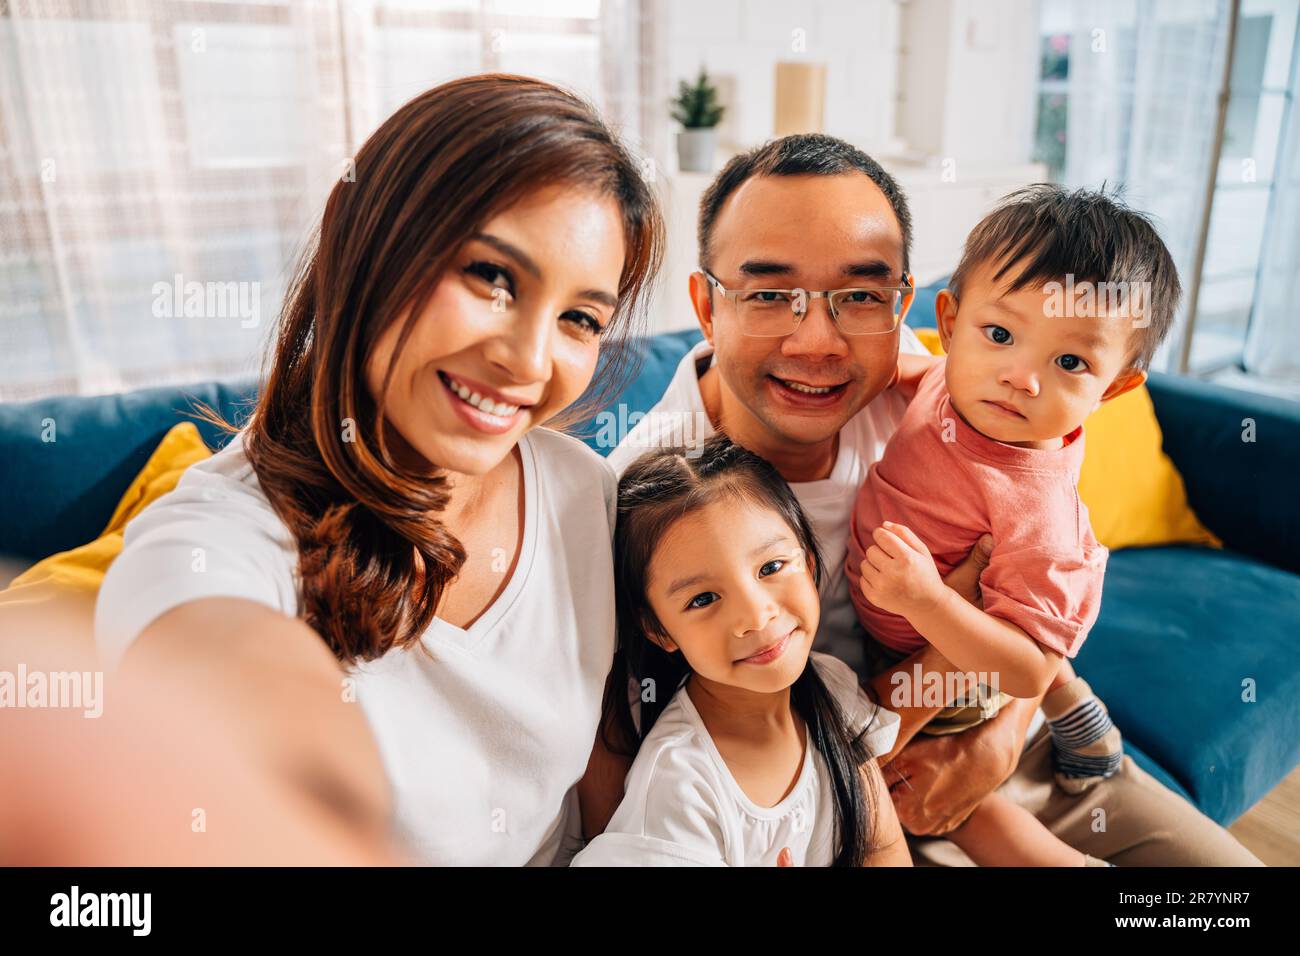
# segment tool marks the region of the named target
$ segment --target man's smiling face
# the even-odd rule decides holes
[[[835,175],[755,176],[742,183],[721,207],[711,235],[709,269],[727,289],[764,288],[838,289],[888,279],[891,285],[902,284],[903,242],[899,222],[885,194],[863,173],[854,171]],[[734,404],[766,432],[764,444],[792,449],[827,441],[891,382],[897,361],[899,333],[843,336],[832,320],[825,299],[808,299],[808,311],[794,332],[784,337],[756,337],[743,334],[733,303],[714,292],[699,318],[713,346],[725,404]],[[807,388],[831,390],[809,395]]]

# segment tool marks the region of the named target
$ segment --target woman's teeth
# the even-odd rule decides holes
[[[833,387],[814,387],[786,380],[781,380],[784,385],[794,390],[809,394],[824,394],[831,391]]]
[[[496,402],[483,396],[451,378],[444,375],[444,379],[453,392],[463,400],[483,413],[502,418],[509,418],[519,411],[520,406],[507,404],[503,402]]]

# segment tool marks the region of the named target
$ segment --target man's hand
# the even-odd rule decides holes
[[[945,833],[962,824],[983,798],[997,788],[1014,771],[1023,748],[1024,733],[1038,702],[1015,700],[991,720],[960,734],[940,737],[912,737],[939,708],[901,708],[900,742],[892,752],[887,766],[881,765],[901,824],[909,832],[920,835]],[[978,580],[988,565],[994,545],[992,535],[984,534],[978,539],[970,554],[944,578],[943,582],[975,607],[983,607]],[[928,665],[943,672],[953,667],[931,646],[904,662],[877,675],[872,684],[883,694],[889,688],[889,677],[895,670],[908,670],[918,657],[929,654],[936,658]]]
[[[934,560],[924,543],[907,526],[887,521],[871,533],[875,544],[868,548],[860,567],[860,585],[863,596],[878,608],[907,618],[915,611],[937,604],[944,596],[946,585],[939,575]]]
[[[924,671],[935,671],[942,675],[957,669],[930,644],[920,651],[875,675],[867,687],[874,701],[884,702],[898,713],[901,721],[897,742],[889,754],[879,760],[882,766],[891,761],[905,748],[924,725],[943,708],[937,707],[930,708],[898,706],[890,701],[895,674],[913,675],[915,666],[920,665]],[[980,537],[966,558],[951,570],[943,580],[946,585],[971,604],[983,608],[978,584],[980,576],[989,563],[994,544],[992,536],[985,534]]]
[[[905,829],[915,835],[942,835],[963,824],[981,801],[1000,786],[1014,772],[1022,753],[1026,729],[1039,700],[1015,700],[1004,706],[995,717],[961,733],[934,737],[917,736],[888,766],[884,771],[899,819]]]

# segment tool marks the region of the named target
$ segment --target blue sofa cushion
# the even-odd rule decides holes
[[[1300,403],[1160,373],[1152,373],[1148,386],[1163,434],[1163,447],[1183,476],[1190,504],[1204,524],[1224,541],[1226,547],[1300,574],[1300,513],[1295,492],[1300,471]]]
[[[601,455],[607,456],[636,422],[628,420],[635,413],[645,413],[659,401],[686,353],[704,337],[698,329],[689,329],[630,341],[623,347],[635,350],[634,367],[638,370],[634,380],[598,412],[576,427],[574,434]],[[608,356],[602,356],[602,369]]]
[[[937,328],[935,309],[938,292],[947,287],[948,277],[944,276],[926,286],[918,287],[913,303],[906,318],[906,324],[915,329],[927,328],[932,329]]]
[[[1174,776],[1206,814],[1224,824],[1234,820],[1272,788],[1300,759],[1300,655],[1296,650],[1300,618],[1300,577],[1237,553],[1181,546],[1122,550],[1111,554],[1099,617],[1075,664],[1107,705],[1124,735]],[[1243,702],[1243,681],[1254,681],[1255,701]]]
[[[84,545],[100,535],[121,497],[169,429],[181,421],[192,420],[196,401],[206,403],[231,421],[246,413],[255,385],[248,381],[234,384],[207,383],[179,388],[159,388],[101,397],[55,397],[18,404],[0,404],[0,454],[4,462],[4,506],[0,510],[0,555],[34,562],[56,552]],[[210,448],[224,444],[224,434],[205,423],[196,423]]]

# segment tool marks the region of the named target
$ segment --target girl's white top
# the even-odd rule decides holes
[[[834,798],[827,766],[808,736],[800,775],[791,792],[774,807],[759,807],[744,794],[726,765],[685,689],[676,692],[641,746],[625,781],[625,795],[605,832],[593,840],[571,863],[575,866],[644,866],[648,865],[703,866],[775,866],[781,849],[790,848],[795,866],[827,866],[834,860]],[[840,706],[853,733],[866,729],[865,743],[875,757],[888,753],[897,738],[899,715],[876,705],[861,688],[852,669],[832,656],[813,651],[810,661]]]

